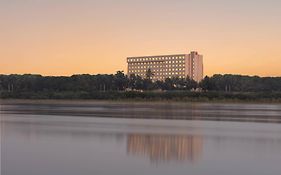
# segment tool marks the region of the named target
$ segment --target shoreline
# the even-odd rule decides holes
[[[156,102],[165,103],[169,102],[176,103],[271,103],[277,103],[281,104],[281,92],[227,92],[211,91],[205,92],[183,91],[147,91],[143,92],[127,91],[111,91],[105,92],[95,91],[91,92],[77,91],[63,91],[61,92],[22,92],[0,93],[0,99],[7,100],[56,100],[79,101],[98,101],[131,102]]]
[[[209,103],[199,102],[191,103],[175,102],[175,103],[159,101],[149,102],[144,102],[112,101],[104,100],[100,101],[94,100],[0,100],[0,114],[9,116],[12,115],[27,116],[31,115],[40,116],[52,116],[75,117],[98,118],[134,119],[142,119],[173,120],[185,120],[208,121],[219,121],[242,122],[267,123],[281,123],[281,104],[271,103],[273,104],[263,103]],[[261,113],[256,116],[256,112]]]
[[[281,123],[281,103],[230,103],[214,102],[210,103],[206,102],[189,102],[153,101],[148,102],[142,101],[133,101],[95,100],[17,100],[13,99],[6,100],[0,99],[0,114],[7,115],[17,115],[24,116],[28,115],[45,116],[57,116],[76,117],[99,118],[137,119],[185,120],[214,121],[250,122],[261,123]]]
[[[172,99],[170,100],[164,99],[158,100],[160,99],[104,99],[100,100],[96,99],[0,99],[0,105],[3,104],[3,105],[12,104],[65,104],[76,104],[78,103],[82,105],[85,104],[106,104],[111,103],[128,104],[126,103],[143,104],[147,103],[150,104],[167,104],[171,103],[178,104],[192,104],[201,103],[220,104],[224,104],[222,103],[231,104],[281,104],[281,99],[280,101],[264,100],[257,100],[253,101],[249,100],[224,99],[222,100],[218,99],[212,100],[176,100]]]

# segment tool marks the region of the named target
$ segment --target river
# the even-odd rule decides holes
[[[169,103],[81,102],[51,102],[21,102],[2,102],[1,107],[1,175],[133,175],[239,175],[281,175],[281,104],[236,104],[192,103],[185,104]]]

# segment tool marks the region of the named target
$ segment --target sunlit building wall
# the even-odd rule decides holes
[[[128,75],[134,74],[140,76],[145,79],[148,68],[153,72],[152,80],[165,80],[166,78],[170,78],[174,77],[183,78],[189,77],[194,80],[198,82],[203,79],[203,56],[198,54],[198,52],[192,52],[189,54],[167,55],[153,56],[131,57],[127,57],[128,69]]]

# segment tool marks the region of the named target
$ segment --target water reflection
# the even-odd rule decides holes
[[[34,102],[16,103],[0,102],[1,108],[0,113],[5,114],[29,114],[48,115],[81,116],[94,117],[117,118],[137,118],[144,119],[148,118],[161,119],[173,119],[196,120],[212,120],[231,121],[258,122],[281,123],[281,104],[238,104],[194,103],[144,103],[110,102],[112,103],[104,102],[93,102],[95,101],[84,102],[70,101],[66,102],[54,101],[36,103]]]
[[[281,171],[281,125],[277,124],[203,121],[154,120],[111,119],[99,118],[54,116],[36,115],[5,115],[0,116],[1,142],[1,157],[2,175],[75,175],[79,174],[88,175],[157,175],[180,175],[184,174],[201,175],[235,175],[239,174],[256,175],[279,175]]]
[[[199,159],[202,153],[203,144],[203,140],[201,136],[181,135],[154,135],[146,134],[148,135],[142,134],[129,134],[127,142],[127,152],[129,155],[144,156],[149,157],[150,161],[158,163],[158,162],[185,161],[194,162]]]

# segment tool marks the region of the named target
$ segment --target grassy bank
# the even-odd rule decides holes
[[[15,93],[7,92],[0,92],[0,99],[62,99],[69,100],[73,99],[78,100],[106,100],[129,101],[168,101],[191,102],[260,102],[277,103],[281,103],[281,92],[218,92],[201,92],[179,91],[153,92],[119,92],[115,91],[111,92],[88,92],[80,91],[76,92],[70,91],[63,92],[19,92]]]

